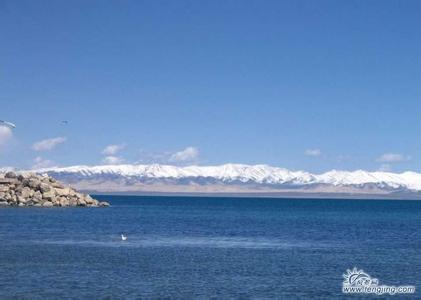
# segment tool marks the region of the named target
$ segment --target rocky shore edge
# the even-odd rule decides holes
[[[73,207],[77,206],[84,207],[109,207],[109,202],[101,202],[93,198],[89,195],[83,194],[78,192],[69,186],[66,186],[48,175],[41,175],[33,173],[24,173],[18,174],[11,171],[6,173],[0,173],[0,207],[5,206],[34,207]]]

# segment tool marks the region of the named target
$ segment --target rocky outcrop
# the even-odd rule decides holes
[[[27,173],[17,174],[13,172],[8,172],[4,174],[0,174],[0,206],[24,206],[47,207],[59,206],[62,207],[76,206],[93,207],[106,207],[110,204],[106,202],[100,202],[87,195],[80,193],[68,186],[66,186],[53,178],[46,175],[39,175],[31,173]]]

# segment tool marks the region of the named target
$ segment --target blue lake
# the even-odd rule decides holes
[[[0,208],[0,298],[146,298],[331,298],[342,297],[342,275],[347,269],[358,267],[387,285],[414,285],[421,289],[421,201],[256,199],[251,198],[162,197],[95,196],[111,203],[111,208]],[[122,232],[128,237],[127,241],[120,241]]]

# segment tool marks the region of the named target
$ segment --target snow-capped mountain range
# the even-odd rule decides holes
[[[394,173],[388,172],[370,172],[361,170],[353,171],[338,171],[334,170],[320,174],[314,174],[303,171],[291,171],[287,169],[263,165],[228,164],[217,166],[189,166],[183,167],[167,165],[151,164],[153,165],[114,165],[92,166],[76,166],[60,168],[52,168],[35,170],[39,173],[46,173],[60,180],[73,185],[79,189],[102,192],[141,192],[190,193],[258,193],[333,194],[362,194],[395,195],[399,193],[421,195],[421,174],[413,172]]]

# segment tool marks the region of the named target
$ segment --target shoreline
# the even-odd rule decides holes
[[[341,200],[345,201],[349,200],[372,201],[420,201],[421,198],[401,197],[403,198],[391,197],[388,198],[383,195],[368,195],[364,198],[363,195],[337,195],[336,197],[333,195],[324,195],[320,194],[316,195],[306,195],[276,194],[254,194],[250,193],[244,194],[235,193],[231,194],[227,193],[172,193],[150,192],[112,192],[90,191],[83,191],[95,196],[118,196],[141,197],[172,197],[179,198],[183,197],[194,198],[194,197],[201,198],[228,198],[249,199],[253,198],[258,199],[301,200]]]
[[[32,173],[17,174],[13,172],[8,172],[0,175],[0,207],[73,207],[77,206],[82,207],[106,207],[110,204],[105,201],[100,202],[89,195],[77,191],[68,185],[66,185],[47,175],[39,175]]]

